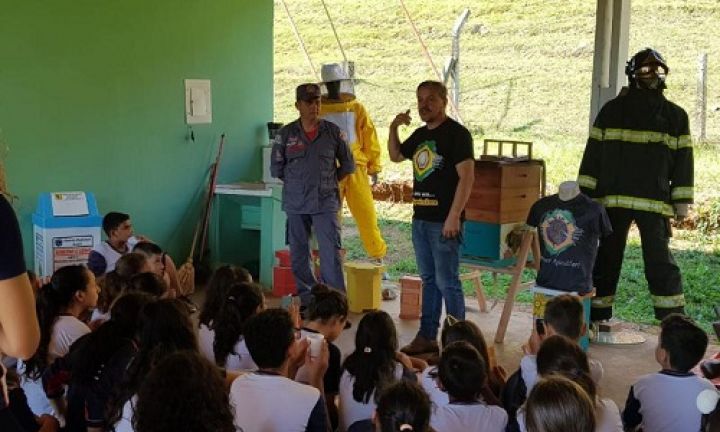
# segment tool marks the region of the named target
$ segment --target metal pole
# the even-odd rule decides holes
[[[313,75],[317,81],[320,81],[320,78],[314,65],[307,50],[303,40],[296,26],[285,0],[280,0],[283,5],[287,15],[289,21],[300,47],[303,52],[310,67]]]
[[[706,138],[706,126],[707,104],[707,53],[701,53],[698,58],[698,75],[697,90],[696,113],[696,136],[698,141],[704,141]]]
[[[328,9],[324,0],[321,0],[321,2],[325,11],[329,21],[337,43],[342,55],[344,61],[347,65],[347,58],[344,49],[340,40],[333,21]]]
[[[470,11],[469,9],[465,9],[458,18],[453,29],[452,38],[453,36],[452,49],[452,59],[453,59],[451,71],[453,79],[453,99],[456,108],[459,112],[460,94],[459,57],[460,52],[459,41],[461,31],[469,16]]]
[[[443,77],[434,62],[431,55],[420,34],[403,0],[399,0],[402,7],[410,23],[415,35],[418,40],[425,55],[437,77],[438,81],[443,81]],[[449,103],[452,109],[455,113],[458,122],[463,123],[460,113],[457,107],[452,99],[449,99]]]
[[[600,80],[600,84],[601,88],[605,89],[610,87],[611,54],[612,46],[613,21],[614,5],[614,0],[607,0],[605,6],[603,17],[602,42],[603,45],[601,49],[601,62],[600,67],[601,71]]]

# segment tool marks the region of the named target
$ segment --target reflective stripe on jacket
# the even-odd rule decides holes
[[[684,110],[664,97],[660,92],[631,89],[626,93],[608,102],[599,113],[589,134],[578,177],[578,182],[584,192],[607,207],[617,207],[659,213],[669,217],[673,215],[673,203],[693,203],[694,175],[692,142],[690,138],[688,116]]]

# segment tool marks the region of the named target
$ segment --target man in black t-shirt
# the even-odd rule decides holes
[[[399,125],[410,125],[410,111],[398,114],[391,123],[388,145],[390,159],[397,163],[410,158],[413,163],[413,210],[412,236],[418,269],[423,282],[421,328],[414,340],[401,351],[411,355],[438,351],[437,338],[443,299],[447,313],[460,320],[465,318],[464,296],[459,278],[459,253],[465,205],[469,197],[474,179],[473,143],[470,131],[446,115],[447,90],[442,83],[435,81],[424,81],[417,87],[417,104],[420,117],[426,124],[413,132],[407,140],[401,143],[398,134]]]

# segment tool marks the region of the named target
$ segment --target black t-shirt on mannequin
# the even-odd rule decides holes
[[[541,247],[541,264],[536,281],[537,286],[563,291],[585,294],[591,291],[593,286],[592,273],[600,238],[610,234],[612,230],[605,208],[582,193],[569,200],[563,202],[557,194],[540,199],[532,206],[527,221],[528,225],[538,228]]]

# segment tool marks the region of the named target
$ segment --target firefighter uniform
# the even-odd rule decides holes
[[[582,191],[605,206],[613,228],[613,234],[601,240],[593,276],[597,296],[592,301],[592,320],[611,319],[613,302],[620,274],[628,232],[633,220],[637,225],[640,233],[646,280],[652,297],[656,318],[661,319],[669,313],[684,312],[684,299],[680,271],[669,249],[671,229],[669,218],[674,215],[674,205],[693,203],[693,151],[687,113],[677,105],[667,100],[661,92],[630,87],[628,91],[607,103],[598,115],[591,129],[583,157],[578,178]]]
[[[342,131],[331,122],[320,120],[316,137],[310,138],[303,130],[301,122],[297,120],[280,129],[273,143],[271,166],[272,176],[283,180],[282,208],[287,213],[287,236],[291,254],[291,264],[299,296],[304,305],[309,301],[311,287],[317,283],[310,264],[309,236],[313,227],[319,244],[321,278],[323,282],[334,288],[344,291],[345,287],[340,253],[341,243],[340,229],[336,215],[340,208],[338,180],[354,172],[355,165]]]

